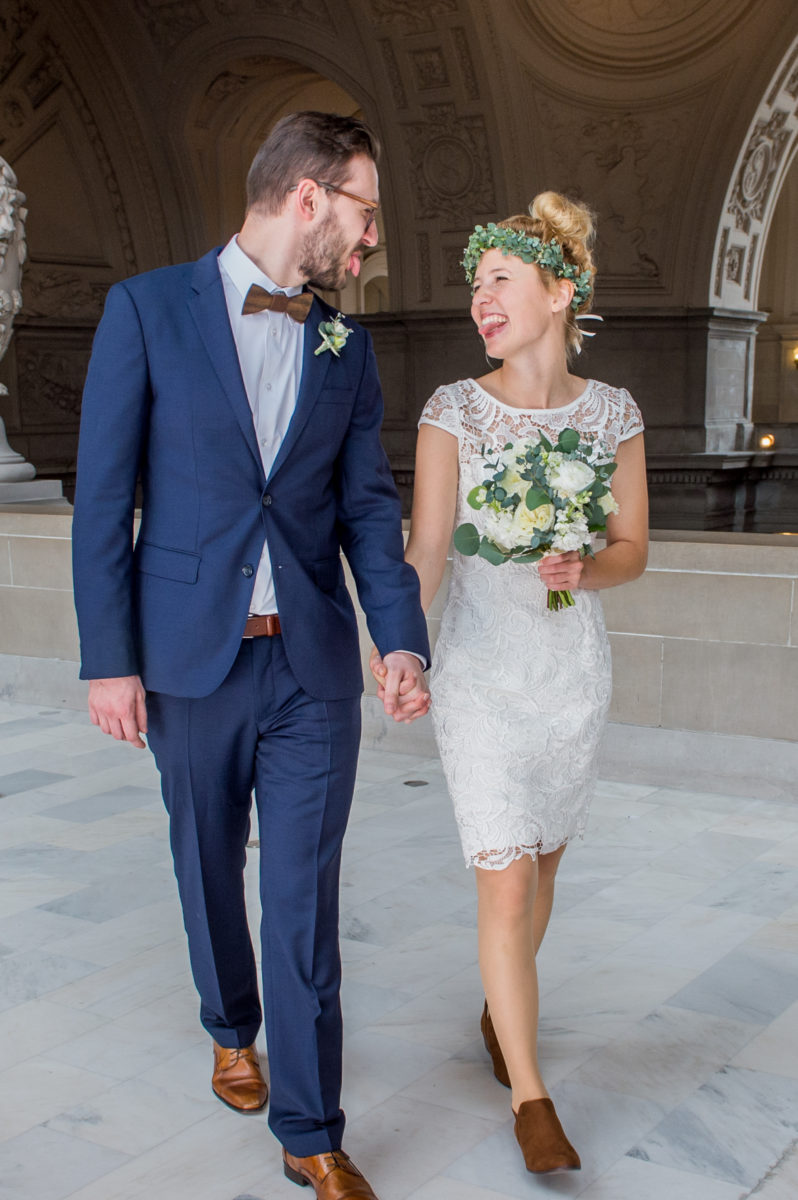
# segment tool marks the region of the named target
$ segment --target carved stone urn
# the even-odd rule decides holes
[[[0,157],[0,360],[4,356],[11,339],[14,318],[22,308],[21,281],[22,267],[26,257],[25,222],[27,211],[24,206],[26,197],[18,188],[16,176],[6,161]],[[2,417],[0,417],[0,484],[24,482],[33,479],[36,473],[35,468],[9,446]],[[0,401],[9,390],[0,382]]]

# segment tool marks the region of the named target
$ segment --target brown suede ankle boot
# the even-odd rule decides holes
[[[498,1081],[508,1088],[511,1086],[509,1075],[499,1043],[491,1020],[486,1000],[480,1024],[485,1046],[492,1060],[494,1074]]]
[[[558,1118],[552,1101],[549,1097],[523,1102],[515,1116],[515,1133],[523,1154],[527,1170],[536,1174],[555,1173],[581,1169],[581,1164],[578,1154],[568,1140]]]

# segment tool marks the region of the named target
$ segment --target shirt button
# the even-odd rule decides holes
[[[268,391],[272,390],[272,384],[267,382],[266,385],[266,390]]]
[[[266,439],[265,437],[261,439],[261,444],[263,447],[267,447],[269,443],[267,437]]]
[[[254,569],[251,564],[247,563],[242,567],[241,572],[244,577],[249,578],[254,574]]]
[[[271,495],[267,493],[262,498],[262,507],[270,507],[272,503],[272,499]]]

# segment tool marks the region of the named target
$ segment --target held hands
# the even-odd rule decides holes
[[[378,685],[377,696],[383,703],[385,712],[395,720],[409,723],[428,712],[430,698],[421,663],[416,656],[402,651],[389,652],[383,660],[375,646],[370,656],[369,667]]]
[[[574,591],[580,586],[580,582],[584,568],[584,562],[577,550],[568,552],[551,554],[541,559],[538,565],[539,573],[541,579],[550,591]]]
[[[144,688],[138,675],[112,678],[91,680],[89,686],[89,713],[92,723],[99,726],[101,730],[119,740],[124,740],[139,748],[147,748],[141,736],[147,732],[147,718]]]

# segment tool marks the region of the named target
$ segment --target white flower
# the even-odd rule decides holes
[[[489,507],[486,511],[484,531],[485,535],[502,550],[507,551],[512,549],[519,543],[514,527],[514,513],[510,510],[503,510],[499,512]]]
[[[606,494],[598,498],[597,503],[598,505],[606,515],[615,514],[619,513],[619,507],[611,492],[607,492]]]
[[[573,498],[591,486],[595,479],[595,472],[590,466],[577,460],[568,460],[553,464],[551,455],[547,472],[547,477],[550,487],[560,496],[565,499]]]
[[[514,523],[515,530],[519,535],[516,544],[522,544],[530,539],[537,532],[545,532],[552,528],[555,521],[556,511],[553,504],[545,503],[530,511],[523,502],[518,507],[515,514]]]
[[[336,357],[340,357],[340,352],[344,347],[348,337],[352,330],[343,324],[343,314],[339,312],[333,321],[320,323],[318,327],[319,332],[322,336],[322,341],[313,354],[318,355],[327,350],[331,351]]]

